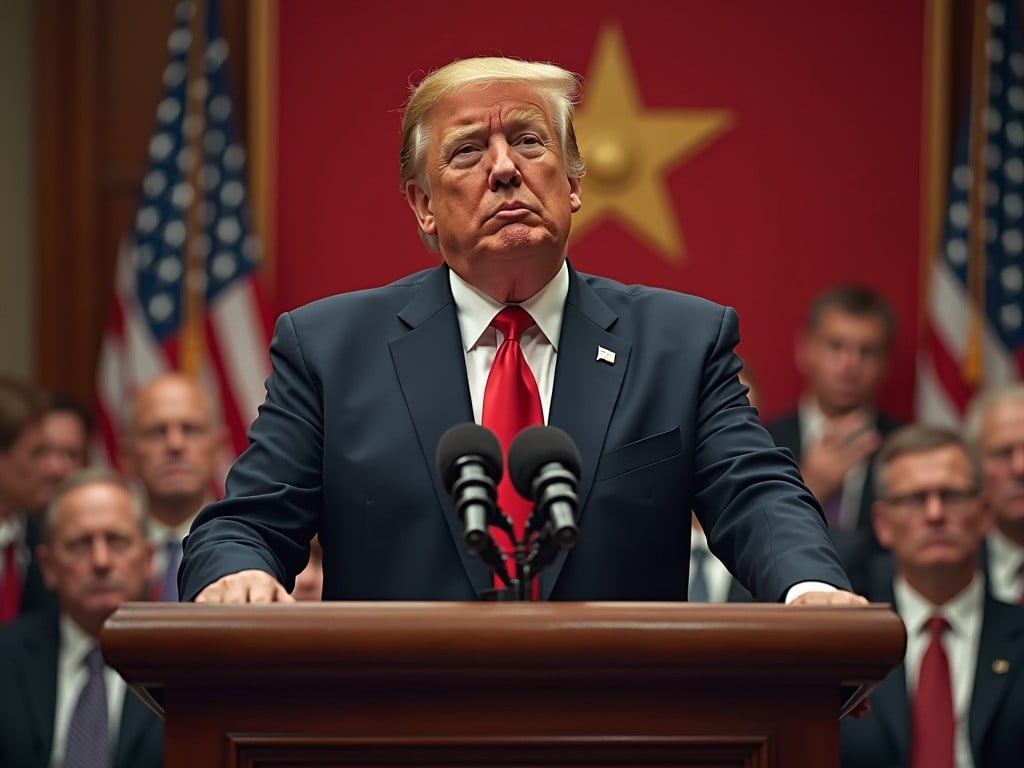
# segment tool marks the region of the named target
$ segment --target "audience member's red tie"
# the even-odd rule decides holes
[[[1017,578],[1020,589],[1018,596],[1018,603],[1024,606],[1024,562],[1022,562],[1017,569]]]
[[[522,352],[519,342],[522,332],[536,324],[525,310],[517,306],[509,306],[502,310],[491,323],[505,338],[498,348],[485,387],[482,416],[482,424],[496,434],[506,455],[510,444],[516,435],[525,428],[544,423],[538,386]],[[519,496],[512,485],[506,466],[498,491],[498,502],[503,512],[512,518],[517,537],[522,538],[526,522],[532,510],[532,503]],[[511,542],[503,532],[492,529],[498,546],[511,558],[513,550]],[[515,576],[514,560],[507,561],[510,575]],[[496,578],[496,586],[501,586]]]
[[[2,584],[0,584],[0,623],[5,623],[11,621],[18,616],[22,597],[22,575],[17,562],[17,551],[14,541],[8,543],[5,549],[2,574]]]
[[[942,635],[950,626],[943,617],[931,617],[926,624],[930,634],[929,644],[922,658],[912,710],[910,768],[954,768],[955,721],[949,663],[945,650],[941,642]]]

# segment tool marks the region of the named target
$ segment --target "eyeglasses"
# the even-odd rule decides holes
[[[924,509],[930,497],[934,496],[938,498],[943,507],[950,509],[958,509],[964,507],[977,498],[980,491],[976,488],[947,488],[928,489],[904,494],[895,495],[883,498],[884,502],[891,507],[905,512],[918,512]]]

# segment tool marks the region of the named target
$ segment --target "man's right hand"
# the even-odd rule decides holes
[[[806,451],[801,466],[801,472],[807,485],[819,500],[825,501],[841,489],[846,475],[852,467],[878,449],[881,442],[881,435],[869,422],[864,414],[860,411],[847,414],[832,421],[820,441]]]
[[[223,577],[202,590],[195,599],[195,603],[251,603],[294,602],[294,598],[270,574],[260,570],[245,570]]]

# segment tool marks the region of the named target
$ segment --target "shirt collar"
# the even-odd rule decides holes
[[[909,585],[903,577],[897,577],[894,583],[894,593],[899,609],[899,613],[907,628],[907,632],[912,634],[921,632],[927,620],[933,616],[941,616],[947,620],[953,634],[962,634],[980,609],[983,597],[984,578],[980,572],[976,572],[970,584],[954,597],[941,606],[934,605]]]
[[[989,568],[991,574],[994,567],[1006,571],[1000,574],[1008,583],[1016,580],[1020,568],[1024,566],[1024,549],[1011,540],[997,528],[993,527],[987,537],[987,545],[989,549]]]
[[[801,445],[805,447],[816,444],[823,436],[829,420],[821,410],[815,397],[809,393],[800,399],[798,406]],[[877,415],[875,409],[865,409],[868,423],[873,424],[877,423]]]
[[[160,543],[175,540],[182,541],[189,532],[196,515],[193,516],[180,525],[172,528],[164,524],[152,517],[147,517],[146,522],[146,528],[148,541]]]
[[[98,645],[98,641],[79,627],[72,618],[62,611],[60,618],[61,653],[75,665],[81,665],[90,651]]]
[[[492,321],[505,305],[496,301],[468,283],[453,271],[449,270],[450,285],[457,312],[463,346],[467,352],[475,346],[490,326]],[[552,347],[557,351],[560,335],[564,306],[568,293],[569,275],[567,262],[563,261],[559,271],[540,291],[520,304],[531,316]]]

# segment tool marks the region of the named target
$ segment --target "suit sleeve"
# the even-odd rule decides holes
[[[267,396],[250,430],[250,446],[235,462],[226,480],[226,498],[207,506],[198,516],[186,541],[179,578],[179,592],[184,600],[192,600],[204,587],[226,575],[252,568],[268,572],[289,590],[308,558],[308,548],[322,510],[323,422],[322,385],[305,364],[300,341],[289,313],[279,317],[270,349],[272,370],[267,382]]]
[[[799,470],[789,454],[777,448],[746,399],[737,377],[741,363],[734,350],[739,341],[738,319],[734,310],[723,307],[718,335],[706,358],[695,431],[695,510],[708,535],[710,547],[749,590],[763,600],[782,600],[787,590],[797,582],[821,581],[843,589],[851,588],[832,544],[817,502],[803,482]]]

